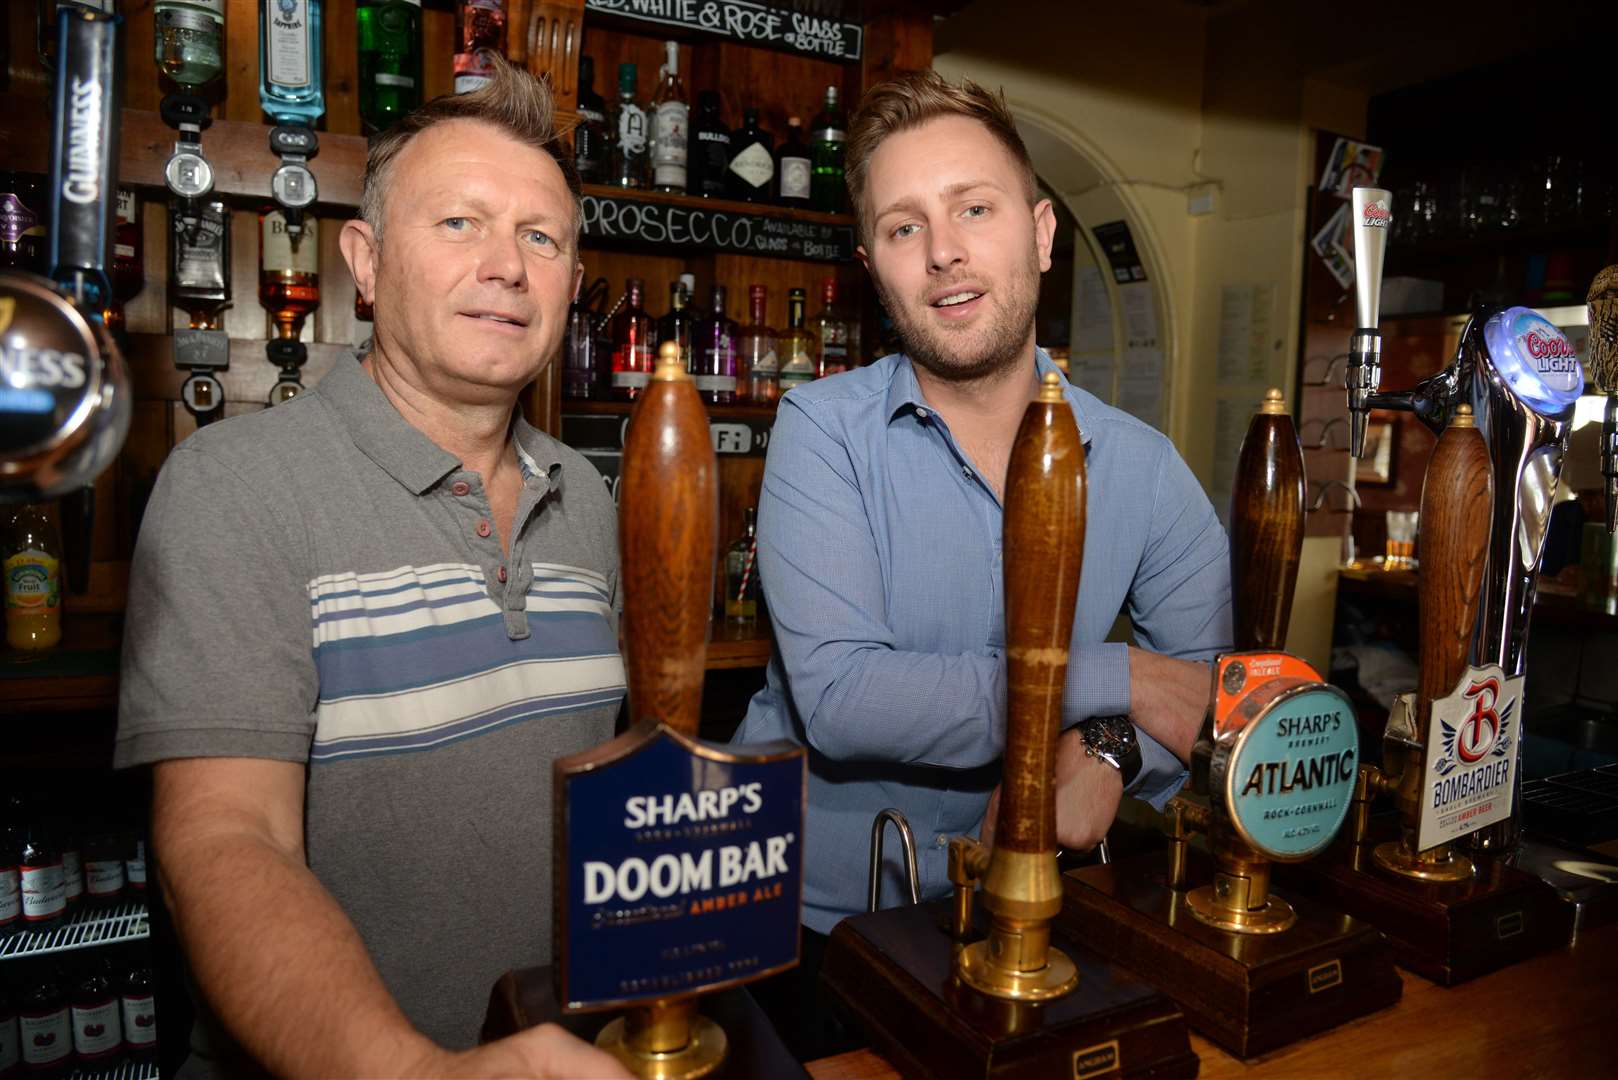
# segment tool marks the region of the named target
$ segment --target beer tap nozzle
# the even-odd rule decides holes
[[[1381,373],[1381,337],[1379,329],[1380,290],[1388,228],[1391,223],[1391,194],[1386,190],[1371,188],[1354,188],[1352,195],[1353,227],[1355,257],[1357,327],[1350,342],[1346,381],[1350,427],[1350,454],[1356,458],[1363,457],[1368,417],[1379,388]]]

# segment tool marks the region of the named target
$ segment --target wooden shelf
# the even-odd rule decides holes
[[[773,637],[766,622],[738,624],[716,617],[713,624],[712,637],[707,646],[706,671],[763,667],[769,663],[773,647]]]
[[[627,416],[632,412],[635,403],[627,401],[571,399],[563,398],[561,406],[562,415],[615,416]],[[772,404],[704,405],[710,419],[772,422],[778,409]]]
[[[63,619],[63,639],[56,648],[34,656],[7,649],[0,651],[0,716],[26,713],[114,709],[117,705],[122,616],[106,614],[77,614],[69,611]],[[68,596],[67,603],[71,607],[74,597]]]

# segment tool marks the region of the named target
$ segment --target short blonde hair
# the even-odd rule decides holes
[[[369,226],[378,245],[383,239],[384,199],[394,161],[411,139],[435,125],[454,120],[473,120],[489,124],[521,143],[539,149],[557,162],[573,200],[574,250],[582,220],[582,189],[570,146],[557,127],[554,100],[548,83],[496,56],[491,56],[490,82],[478,90],[467,94],[439,96],[407,115],[370,141],[360,203],[360,216]]]
[[[884,139],[943,116],[962,116],[981,122],[1009,153],[1021,174],[1030,207],[1037,201],[1037,183],[1033,165],[1002,92],[992,92],[968,78],[953,85],[934,69],[904,73],[867,91],[851,120],[845,155],[845,175],[850,198],[862,236],[868,235],[868,211],[863,205],[869,162]]]

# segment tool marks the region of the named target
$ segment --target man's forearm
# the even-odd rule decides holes
[[[1131,720],[1179,758],[1182,763],[1189,763],[1191,752],[1205,716],[1211,689],[1211,670],[1208,664],[1162,656],[1149,650],[1131,648],[1129,652],[1131,701],[1130,712]]]
[[[168,837],[161,850],[161,883],[197,982],[226,1029],[260,1063],[277,1075],[406,1075],[424,1069],[439,1049],[413,1028],[388,993],[352,924],[307,867],[270,844],[219,830],[211,834]]]

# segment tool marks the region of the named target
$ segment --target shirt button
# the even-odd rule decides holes
[[[940,834],[935,837],[935,845],[939,848],[947,848],[948,844],[948,837],[942,834]]]
[[[916,416],[920,419],[924,421],[928,418],[930,414],[926,408],[918,407],[916,410]]]
[[[487,519],[482,519],[478,524],[476,530],[478,536],[487,538],[486,537],[490,536],[492,530],[490,523]]]
[[[973,474],[970,466],[962,464],[962,474],[965,479],[969,481],[973,479]]]
[[[508,578],[507,570],[505,566],[501,566],[498,571],[497,577],[501,583],[505,583]]]
[[[460,497],[467,495],[470,491],[470,485],[464,481],[457,481],[452,484],[451,490],[453,495]]]

